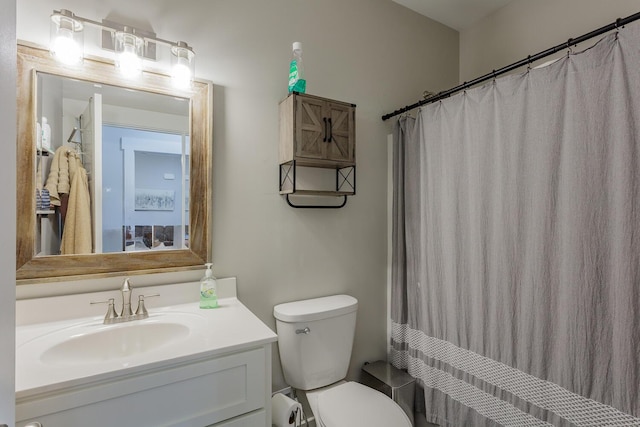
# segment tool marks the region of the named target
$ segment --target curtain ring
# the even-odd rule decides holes
[[[527,71],[528,73],[531,69],[531,55],[528,55],[527,60]]]
[[[573,55],[572,47],[571,49],[571,44],[573,40],[572,38],[569,38],[566,44],[567,52],[567,57],[569,57],[572,53]]]

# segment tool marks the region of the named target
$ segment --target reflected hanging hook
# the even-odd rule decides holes
[[[72,143],[78,143],[72,139],[74,138],[76,134],[76,133],[80,132],[81,135],[82,130],[77,128],[78,127],[73,127],[73,129],[70,135],[67,140],[67,142]]]

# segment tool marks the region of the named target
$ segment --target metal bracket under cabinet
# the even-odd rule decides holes
[[[335,167],[336,179],[335,190],[331,191],[317,190],[305,190],[297,188],[297,168],[296,159],[288,162],[280,164],[279,177],[279,190],[281,195],[285,195],[286,200],[289,206],[296,208],[329,209],[336,209],[344,207],[347,201],[347,196],[356,195],[356,174],[355,165],[342,167]],[[331,205],[294,204],[290,198],[292,196],[299,196],[343,197],[342,204]]]
[[[289,206],[300,209],[336,209],[341,208],[345,206],[347,201],[347,196],[345,195],[343,196],[343,200],[341,204],[337,205],[308,205],[304,204],[300,205],[300,204],[297,205],[292,202],[290,198],[291,194],[286,194],[286,200]]]

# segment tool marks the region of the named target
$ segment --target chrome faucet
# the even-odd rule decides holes
[[[126,322],[136,320],[140,320],[149,317],[149,315],[144,303],[144,298],[159,296],[159,294],[145,295],[139,295],[138,300],[138,306],[134,314],[132,311],[131,304],[132,287],[130,283],[130,279],[126,277],[120,289],[122,300],[122,309],[119,316],[115,309],[114,297],[104,301],[89,302],[93,304],[105,303],[109,305],[104,319],[103,324],[109,324]]]
[[[128,317],[133,315],[131,307],[131,290],[130,279],[126,278],[123,283],[120,290],[122,298],[122,309],[120,317]]]

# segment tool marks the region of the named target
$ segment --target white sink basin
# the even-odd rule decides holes
[[[16,351],[18,365],[29,365],[33,368],[40,366],[44,369],[56,368],[56,372],[62,369],[85,370],[90,373],[94,368],[105,369],[113,369],[131,366],[165,357],[168,353],[175,354],[176,350],[188,347],[191,342],[198,341],[207,330],[205,318],[196,311],[157,310],[146,319],[106,325],[99,318],[81,319],[60,322],[56,324],[37,326],[27,336],[26,332],[18,341]]]
[[[69,365],[93,363],[130,357],[142,353],[155,350],[161,347],[181,340],[189,335],[190,329],[187,325],[180,323],[157,322],[137,323],[143,321],[133,321],[133,322],[107,326],[88,333],[82,332],[74,335],[72,331],[65,331],[65,336],[58,343],[51,346],[43,352],[40,358],[43,363],[55,365]]]

